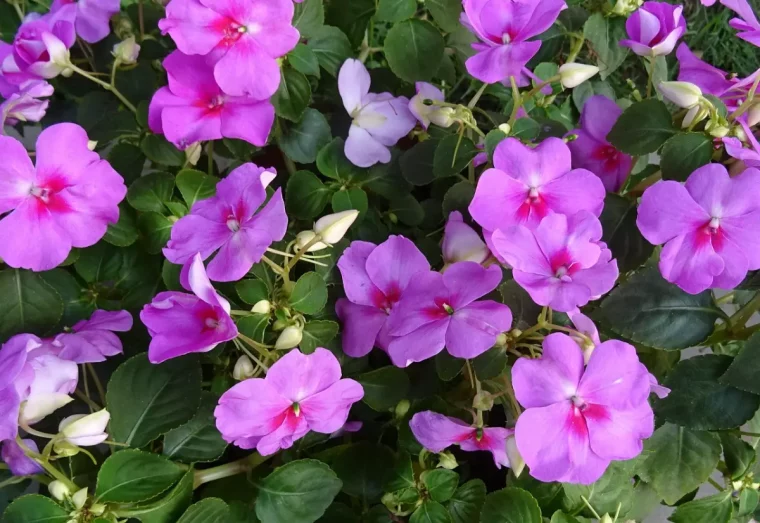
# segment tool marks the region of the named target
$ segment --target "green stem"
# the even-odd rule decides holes
[[[553,83],[560,81],[562,76],[557,75],[541,83],[524,95],[520,95],[519,90],[516,84],[514,77],[510,77],[510,81],[512,85],[513,99],[513,107],[509,122],[508,123],[512,128],[517,118],[518,110],[522,107],[544,88]]]
[[[744,327],[752,316],[760,307],[760,292],[757,292],[754,297],[734,314],[729,320],[729,330],[733,332],[738,327]]]
[[[738,431],[738,434],[742,436],[746,436],[751,437],[760,438],[760,433],[751,432],[745,431]]]
[[[92,377],[99,395],[100,400],[103,405],[106,405],[106,395],[105,390],[92,364],[86,362],[86,368],[90,373]]]
[[[263,356],[268,358],[270,355],[269,351],[267,350],[267,346],[256,341],[240,333],[236,336],[253,348]]]
[[[17,438],[17,443],[27,456],[37,462],[47,473],[67,486],[72,493],[76,492],[80,489],[74,482],[63,474],[55,467],[46,460],[40,455],[28,448],[20,438]]]
[[[317,243],[319,243],[322,239],[321,235],[317,233],[311,240],[300,249],[296,253],[293,257],[286,265],[284,268],[284,274],[289,273],[296,264],[301,258],[304,255],[308,252],[308,249]]]
[[[113,93],[130,111],[136,114],[138,109],[114,86],[99,79],[70,62],[67,67],[78,74],[101,86],[106,90]]]
[[[116,77],[117,69],[119,64],[119,60],[115,59],[112,66],[110,83],[113,89],[114,87],[115,89],[116,81]]]
[[[143,0],[138,0],[138,20],[140,35],[140,41],[144,40],[145,32],[144,13],[143,4]]]
[[[14,1],[10,1],[21,21],[23,21],[25,17],[25,16],[18,3]]]
[[[489,85],[484,83],[480,88],[475,94],[466,107],[471,110],[476,106],[481,97],[488,86]]]
[[[567,63],[571,63],[575,61],[578,55],[582,49],[585,42],[585,38],[582,34],[580,36],[573,34],[574,38],[574,42],[567,60]]]
[[[728,117],[728,121],[731,122],[735,120],[746,112],[752,106],[756,91],[760,82],[760,75],[757,75],[749,92],[748,93],[747,100],[744,101],[737,110]]]
[[[269,460],[273,456],[261,456],[258,452],[247,457],[230,463],[207,469],[199,470],[194,473],[194,490],[204,484],[221,479],[250,471]]]
[[[650,66],[649,71],[647,87],[646,95],[650,99],[652,90],[654,77],[654,71],[656,59],[655,57],[649,57]]]
[[[724,491],[726,489],[723,487],[712,478],[708,478],[707,481],[720,492]]]

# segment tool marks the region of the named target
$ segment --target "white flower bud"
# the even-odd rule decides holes
[[[296,237],[296,245],[298,250],[302,250],[305,246],[313,240],[316,235],[313,231],[301,231]],[[317,251],[328,248],[329,246],[322,242],[316,242],[311,245],[306,252],[312,252]]]
[[[77,509],[82,509],[86,503],[88,495],[88,488],[86,487],[81,489],[75,493],[71,497],[72,502]]]
[[[89,140],[87,146],[90,151],[94,151],[97,146],[98,142],[97,141]]]
[[[747,122],[749,127],[752,127],[760,123],[760,103],[754,103],[750,108],[747,115]]]
[[[140,52],[140,45],[137,44],[134,36],[130,36],[130,37],[120,42],[113,47],[112,53],[116,60],[122,64],[131,65],[136,63]]]
[[[79,446],[91,446],[99,444],[106,440],[108,436],[105,429],[110,419],[110,413],[106,409],[87,415],[78,415],[70,416],[61,421],[59,428],[60,433],[64,436],[66,442]]]
[[[689,109],[682,122],[682,128],[688,128],[698,123],[702,120],[708,115],[708,111],[704,109],[699,105],[696,105],[690,109]]]
[[[506,451],[510,466],[510,467],[515,475],[515,477],[519,477],[525,467],[525,463],[516,445],[516,439],[513,435],[507,438],[506,445]]]
[[[252,307],[251,312],[258,314],[270,314],[272,307],[269,301],[265,299],[259,301]]]
[[[689,109],[699,104],[702,98],[702,91],[698,86],[689,82],[677,81],[670,81],[659,83],[659,89],[662,95],[668,100],[678,106],[684,108]]]
[[[107,507],[103,504],[97,503],[92,505],[91,505],[89,509],[89,512],[95,516],[101,516],[105,511]]]
[[[437,467],[450,470],[456,469],[459,466],[455,457],[451,452],[447,451],[440,452],[438,456],[439,461]]]
[[[456,110],[451,107],[441,107],[436,110],[431,112],[429,116],[430,121],[434,124],[444,128],[448,128],[456,122]]]
[[[506,135],[509,135],[511,131],[511,127],[508,123],[504,123],[500,125],[499,124],[498,129]]]
[[[566,63],[559,67],[560,81],[564,88],[574,88],[599,73],[599,69],[598,67],[585,64],[573,63]]]
[[[235,364],[233,371],[233,378],[238,381],[242,381],[252,377],[254,374],[255,368],[252,362],[248,356],[244,355],[239,358]]]
[[[296,326],[288,326],[282,331],[275,344],[275,350],[281,350],[294,348],[299,345],[302,339],[303,335],[302,329]]]
[[[195,142],[187,147],[184,151],[186,160],[189,164],[193,166],[197,165],[201,155],[202,151],[202,146],[200,142]]]
[[[51,496],[55,499],[61,501],[70,496],[71,492],[69,488],[62,482],[58,480],[54,480],[48,485],[48,489]]]
[[[313,231],[321,236],[322,240],[325,244],[333,245],[339,242],[345,235],[350,227],[359,216],[359,210],[349,210],[325,216],[319,219],[315,224]]]
[[[712,136],[718,138],[722,138],[728,135],[730,128],[719,121],[712,120],[707,123],[705,130]]]
[[[630,14],[643,4],[643,0],[617,0],[616,4],[613,9],[612,13],[619,16],[627,16]]]
[[[605,514],[599,521],[599,523],[614,523],[613,519],[609,514]]]

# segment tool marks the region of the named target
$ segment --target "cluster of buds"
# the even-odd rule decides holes
[[[83,521],[90,521],[94,518],[102,516],[106,510],[106,505],[98,503],[88,503],[88,488],[82,488],[73,493],[69,487],[59,480],[55,480],[48,485],[48,489],[52,497],[62,503],[70,510],[69,514],[70,518],[66,523],[77,523]]]
[[[724,116],[719,113],[714,105],[708,98],[704,97],[700,88],[696,85],[689,82],[678,81],[661,82],[658,88],[665,98],[677,106],[688,110],[682,121],[682,128],[692,129],[701,121],[709,117],[708,121],[705,126],[705,131],[714,137],[719,138],[727,136],[730,131],[730,125]]]

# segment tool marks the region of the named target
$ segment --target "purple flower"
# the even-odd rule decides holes
[[[217,294],[207,277],[200,253],[196,255],[191,262],[187,276],[187,286],[194,294],[170,291],[160,293],[154,297],[152,302],[144,307],[140,314],[140,318],[147,328],[152,338],[149,346],[148,355],[151,362],[156,364],[191,353],[206,352],[210,351],[218,344],[235,338],[239,333],[229,313],[230,309],[229,302]]]
[[[245,449],[256,448],[261,455],[270,455],[281,449],[287,449],[310,431],[331,434],[345,426],[351,405],[363,398],[364,392],[362,386],[354,380],[341,378],[341,367],[336,357],[326,349],[318,348],[310,355],[305,355],[295,348],[273,364],[264,378],[248,379],[236,385],[223,394],[215,411],[216,425],[225,440]]]
[[[489,300],[474,301],[494,290],[502,279],[501,269],[496,264],[487,269],[473,262],[460,262],[449,267],[445,273],[431,272],[417,274],[406,289],[401,300],[392,311],[388,323],[389,334],[394,337],[387,349],[395,366],[406,367],[413,362],[423,361],[434,356],[446,348],[450,355],[459,358],[474,358],[492,347],[500,333],[510,330],[512,314],[506,305]]]
[[[572,154],[572,167],[585,169],[597,175],[602,181],[607,191],[616,192],[622,187],[632,168],[632,157],[619,151],[607,141],[607,136],[622,113],[622,109],[612,100],[602,95],[595,95],[588,99],[584,105],[580,121],[581,128],[571,131],[579,137],[568,144]]]
[[[760,47],[760,24],[750,4],[745,0],[721,0],[721,4],[727,7],[739,15],[739,18],[732,19],[729,23],[732,27],[738,30],[737,36],[742,39],[755,45]]]
[[[471,45],[478,52],[466,62],[467,71],[477,79],[487,83],[494,83],[508,80],[510,76],[524,80],[524,67],[541,47],[541,42],[537,40],[528,41],[550,28],[566,5],[563,0],[464,0],[464,25],[477,36],[480,41]]]
[[[76,33],[85,41],[89,43],[95,43],[105,38],[110,32],[110,27],[109,23],[112,16],[120,11],[120,0],[54,0],[51,6],[51,13],[75,3],[76,8],[75,25]]]
[[[26,456],[23,450],[14,438],[2,442],[2,449],[0,456],[7,465],[13,475],[18,476],[25,476],[43,473],[44,469],[37,462]],[[32,439],[22,439],[21,442],[31,451],[38,453],[39,451],[37,444]]]
[[[443,92],[436,87],[428,83],[422,82],[417,82],[416,85],[417,94],[409,101],[409,109],[416,119],[422,124],[425,129],[428,129],[431,123],[446,128],[450,127],[455,121],[453,117],[455,112],[454,107],[446,107],[435,105],[428,105],[425,101],[438,101],[443,102],[445,99]]]
[[[40,271],[52,269],[64,261],[73,247],[88,247],[95,244],[105,235],[108,225],[118,221],[119,213],[118,204],[126,196],[126,187],[121,176],[106,162],[88,148],[88,138],[84,129],[76,124],[62,123],[46,128],[37,139],[35,168],[21,143],[9,137],[0,136],[0,157],[4,158],[0,166],[0,214],[7,213],[0,221],[0,256],[9,266]]]
[[[45,116],[49,103],[47,100],[41,100],[40,98],[51,96],[54,91],[53,86],[42,80],[30,80],[19,86],[19,91],[9,95],[5,101],[0,104],[0,129],[6,124],[13,125],[19,121],[26,122],[38,122]]]
[[[154,133],[165,134],[167,139],[182,150],[194,142],[230,138],[238,138],[258,146],[265,146],[274,120],[274,109],[270,101],[262,101],[246,96],[231,96],[224,94],[214,77],[213,68],[203,56],[187,56],[176,50],[164,60],[163,64],[168,74],[169,85],[158,90],[152,99],[149,110],[149,126]]]
[[[522,225],[496,230],[492,239],[496,250],[513,269],[513,277],[530,295],[534,302],[561,312],[567,312],[584,305],[611,290],[619,274],[616,262],[604,243],[600,242],[602,229],[599,219],[587,212],[580,212],[570,217],[556,213],[546,217],[534,231]]]
[[[507,454],[507,439],[514,434],[514,430],[498,427],[485,427],[479,428],[469,425],[458,419],[450,417],[431,411],[423,411],[415,414],[410,421],[409,425],[417,441],[427,450],[434,453],[439,453],[451,445],[458,445],[463,451],[488,451],[492,453],[495,465],[499,468],[511,466]]]
[[[488,247],[475,230],[465,223],[464,224],[462,213],[455,211],[450,213],[448,220],[445,227],[442,245],[443,259],[445,264],[452,264],[457,262],[470,261],[481,264],[491,255]]]
[[[62,72],[65,68],[64,63],[68,61],[68,50],[74,43],[76,39],[74,24],[77,8],[73,5],[68,5],[42,16],[34,14],[27,17],[25,22],[19,27],[13,42],[13,54],[12,59],[17,70],[21,72],[26,72],[44,78],[53,78]],[[7,58],[3,62],[3,70],[13,71],[14,67],[10,63],[6,64]]]
[[[206,56],[213,64],[214,77],[224,93],[235,96],[250,96],[258,100],[267,100],[277,91],[280,80],[280,69],[277,60],[293,49],[299,40],[299,33],[292,25],[294,10],[292,0],[251,0],[244,2],[233,0],[173,0],[166,6],[166,18],[159,21],[159,27],[164,34],[169,33],[183,54]]]
[[[642,440],[651,436],[654,428],[654,416],[648,401],[650,386],[647,369],[640,362],[633,346],[616,340],[607,341],[597,347],[585,369],[582,351],[568,335],[556,333],[544,338],[542,359],[519,358],[512,368],[512,380],[517,400],[526,409],[518,418],[515,431],[517,447],[534,477],[544,482],[555,481],[585,484],[592,484],[604,473],[611,460],[627,460],[638,456],[643,449]]]
[[[343,323],[342,343],[344,352],[351,357],[361,357],[368,354],[375,345],[386,351],[392,339],[388,332],[388,316],[402,297],[410,282],[420,274],[427,273],[430,269],[429,263],[413,242],[401,236],[390,236],[386,241],[378,246],[369,242],[355,241],[346,249],[337,264],[342,276],[344,289],[347,299],[341,298],[336,302],[336,313]]]
[[[664,278],[692,295],[711,288],[733,289],[744,279],[748,271],[760,269],[760,237],[756,234],[760,227],[760,201],[756,196],[760,191],[760,170],[750,168],[734,178],[730,177],[725,167],[719,164],[709,164],[694,171],[684,185],[674,181],[661,181],[646,190],[638,210],[637,224],[643,236],[654,245],[665,244],[660,256],[659,268]]]
[[[83,320],[75,324],[69,332],[64,332],[51,339],[43,340],[44,344],[43,349],[64,360],[72,361],[79,364],[84,363],[93,363],[105,361],[107,357],[123,353],[122,342],[114,332],[126,332],[132,329],[133,321],[131,314],[126,311],[114,311],[96,310],[88,320]]]
[[[281,191],[277,190],[267,204],[262,207],[266,199],[266,191],[262,183],[262,174],[268,171],[249,162],[237,168],[217,184],[217,194],[210,198],[195,202],[190,213],[174,224],[169,242],[163,252],[168,260],[177,264],[186,264],[199,253],[202,260],[219,251],[208,266],[209,279],[216,281],[236,281],[241,279],[262,256],[270,245],[284,237],[288,223]]]
[[[341,67],[338,78],[339,91],[346,111],[353,118],[344,150],[346,157],[355,165],[361,167],[369,167],[377,163],[389,163],[391,159],[390,147],[394,145],[415,127],[416,119],[409,110],[409,100],[404,97],[395,97],[390,93],[370,93],[370,76],[364,65],[359,60],[349,59]]]
[[[682,14],[684,7],[661,2],[647,1],[627,19],[626,28],[629,38],[620,41],[620,45],[631,48],[635,53],[641,56],[653,56],[666,55],[672,52],[677,42],[686,30],[686,22]]]

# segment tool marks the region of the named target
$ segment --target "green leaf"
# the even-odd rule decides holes
[[[409,388],[409,380],[406,374],[402,369],[392,366],[388,366],[361,375],[355,378],[364,387],[364,394],[363,401],[374,410],[380,412],[386,411],[395,407],[399,401],[405,398]]]
[[[335,213],[348,210],[358,210],[360,213],[357,223],[361,221],[369,206],[368,198],[366,192],[359,188],[353,187],[346,190],[340,190],[334,193],[332,199],[332,208]]]
[[[442,351],[435,356],[435,366],[438,377],[443,381],[447,382],[453,380],[462,370],[465,364],[465,360],[453,357],[446,351]]]
[[[295,10],[293,21],[293,25],[299,32],[302,38],[308,39],[316,35],[323,26],[325,14],[324,13],[323,0],[305,0],[301,3],[294,4]]]
[[[493,158],[495,151],[497,147],[507,136],[503,131],[497,128],[492,130],[486,135],[485,142],[485,148],[489,158]]]
[[[177,523],[228,523],[230,515],[230,508],[225,502],[217,498],[206,498],[190,506],[187,511],[183,514]]]
[[[291,126],[283,126],[283,134],[279,141],[282,151],[294,162],[305,164],[313,163],[316,159],[319,151],[331,141],[331,130],[326,118],[318,111],[308,107],[299,122]]]
[[[114,373],[109,381],[106,398],[108,410],[111,414],[110,433],[113,440],[127,444],[133,447],[141,447],[172,429],[176,428],[190,420],[197,412],[201,396],[201,373],[197,358],[192,356],[186,356],[168,361],[159,365],[151,364],[145,354],[140,354],[126,361]]]
[[[744,477],[756,460],[756,451],[751,445],[739,437],[725,432],[720,432],[720,438],[724,455],[724,461],[728,472],[733,480],[738,480]]]
[[[68,513],[61,507],[51,499],[37,494],[32,494],[19,497],[12,503],[8,506],[3,515],[2,523],[66,523],[70,518]]]
[[[459,480],[459,474],[452,470],[442,469],[434,469],[422,472],[420,478],[432,500],[441,503],[443,503],[451,499],[458,486]]]
[[[314,33],[308,40],[307,45],[316,55],[320,65],[324,69],[332,76],[336,77],[339,69],[345,60],[351,57],[353,53],[352,46],[346,34],[337,27],[328,26],[324,26],[314,32]],[[317,1],[321,2],[321,0],[312,0]]]
[[[379,0],[377,10],[375,14],[375,18],[380,21],[391,22],[398,22],[409,19],[416,13],[417,7],[416,0]]]
[[[436,177],[434,170],[434,163],[437,149],[440,142],[434,139],[430,139],[418,143],[401,155],[399,163],[400,169],[403,176],[409,183],[418,186],[424,186],[434,181]]]
[[[610,293],[593,316],[617,334],[637,343],[665,350],[676,350],[695,346],[707,339],[714,330],[715,320],[721,316],[721,311],[714,305],[711,293],[707,291],[694,295],[689,294],[663,279],[657,267],[648,267],[636,273]]]
[[[316,460],[307,459],[291,462],[278,468],[258,484],[259,492],[255,508],[257,517],[263,522],[272,523],[313,523],[322,516],[342,487],[342,483],[327,465]]]
[[[661,154],[660,166],[662,171],[662,178],[666,180],[686,181],[690,174],[698,168],[710,163],[713,152],[713,140],[701,133],[679,133],[666,141],[663,146]]]
[[[138,219],[138,227],[144,243],[145,249],[148,253],[155,254],[161,253],[163,247],[165,247],[171,236],[171,230],[174,222],[161,214],[154,212],[148,212],[140,215]]]
[[[760,394],[760,333],[755,333],[745,343],[727,371],[721,376],[719,381],[724,384],[729,385],[738,389],[756,394]]]
[[[481,354],[472,360],[473,370],[480,381],[494,378],[503,372],[507,363],[506,351],[501,347],[494,347]]]
[[[557,510],[552,516],[550,523],[580,523],[577,519],[572,516],[568,515],[560,510]]]
[[[750,419],[760,406],[760,396],[755,395],[718,382],[732,362],[732,358],[728,356],[709,354],[683,360],[678,363],[667,377],[664,385],[672,390],[668,397],[655,402],[655,413],[664,420],[697,430],[718,430],[738,427]]]
[[[269,314],[252,314],[252,315],[244,317],[238,321],[237,325],[240,332],[244,335],[263,344],[265,332],[269,322]]]
[[[267,300],[269,297],[269,290],[265,282],[258,279],[247,279],[239,282],[235,285],[236,292],[243,301],[244,302],[250,305],[254,305],[262,300]]]
[[[605,199],[604,208],[600,217],[604,233],[602,239],[613,253],[613,257],[617,260],[620,272],[624,273],[637,268],[649,259],[654,248],[641,234],[636,224],[637,214],[637,208],[636,203],[613,193],[608,193]]]
[[[460,22],[460,18],[462,11],[462,2],[459,0],[426,0],[425,5],[430,12],[436,24],[441,27],[444,31],[450,32],[458,30],[461,27]]]
[[[715,469],[720,459],[721,446],[717,436],[708,432],[696,431],[669,423],[666,423],[655,431],[652,437],[644,442],[644,448],[637,471],[643,480],[652,485],[659,495],[669,504],[673,504],[707,480]]]
[[[163,442],[163,455],[170,459],[191,463],[216,461],[224,452],[227,445],[216,426],[214,412],[218,399],[214,394],[204,391],[201,397],[200,407],[191,420],[181,426],[166,433]]]
[[[343,485],[341,490],[348,495],[361,498],[366,503],[373,503],[379,501],[383,493],[383,487],[393,473],[394,454],[388,447],[368,442],[360,442],[349,446],[340,452],[332,463],[332,467]]]
[[[673,514],[669,519],[674,523],[728,523],[731,519],[733,511],[733,505],[731,497],[731,491],[726,491],[711,496],[691,501],[678,506]]]
[[[483,481],[479,479],[473,479],[463,484],[455,491],[448,504],[448,509],[452,517],[452,523],[478,523],[480,516],[481,510],[486,498],[486,487]]]
[[[360,518],[351,508],[344,504],[335,502],[329,507],[323,517],[317,523],[360,523]]]
[[[440,32],[430,22],[414,19],[395,24],[387,34],[384,44],[385,56],[392,71],[400,78],[408,82],[429,81],[433,78],[443,57],[444,49],[444,41]]]
[[[537,320],[542,308],[533,301],[528,293],[516,282],[510,279],[502,284],[499,288],[503,303],[509,306],[513,316],[514,327],[523,330],[524,330],[536,324]]]
[[[287,55],[288,63],[297,71],[305,75],[316,76],[318,79],[320,75],[320,65],[317,56],[307,45],[300,43]]]
[[[304,354],[310,354],[318,347],[325,347],[338,334],[339,326],[337,322],[326,320],[314,320],[306,323],[303,330],[303,337],[299,347]]]
[[[146,159],[140,148],[134,145],[126,143],[118,143],[112,148],[108,155],[108,160],[111,165],[124,179],[126,184],[129,185],[141,175]]]
[[[451,523],[452,520],[450,515],[444,506],[437,502],[432,500],[427,500],[418,508],[415,511],[409,519],[409,523]]]
[[[0,339],[5,340],[16,334],[24,332],[43,334],[58,323],[64,312],[64,304],[58,292],[44,280],[40,274],[28,271],[15,269],[7,269],[0,272],[0,316],[2,320],[0,324]]]
[[[459,211],[467,214],[469,205],[474,197],[475,191],[473,184],[468,181],[461,181],[452,186],[446,193],[444,196],[442,208],[445,216],[454,211]]]
[[[176,175],[176,185],[180,192],[188,207],[191,208],[196,201],[210,198],[216,194],[216,186],[219,179],[196,170],[190,169],[183,169]]]
[[[290,67],[283,67],[282,70],[280,84],[278,90],[272,98],[271,101],[274,106],[277,116],[296,122],[300,121],[311,99],[311,85],[305,75]]]
[[[175,184],[175,179],[172,174],[165,172],[158,172],[149,174],[138,179],[129,187],[127,194],[127,200],[132,207],[139,211],[161,213],[165,211],[164,203],[170,201],[172,196]]]
[[[305,314],[316,314],[323,309],[327,301],[327,288],[326,284],[320,275],[315,272],[308,272],[299,278],[290,296],[289,301],[290,305],[296,310]]]
[[[623,514],[631,508],[634,491],[632,479],[634,475],[635,461],[613,461],[599,480],[590,485],[564,483],[562,489],[563,493],[562,508],[569,512],[577,512],[586,507],[582,497],[586,498],[597,513],[615,513],[619,506]]]
[[[492,493],[487,496],[481,512],[480,523],[542,523],[541,512],[538,503],[530,493],[522,489],[516,488],[507,488]]]
[[[109,225],[103,240],[118,247],[126,247],[133,244],[138,239],[138,231],[137,224],[134,212],[132,208],[122,201],[119,205],[119,218],[117,223]]]
[[[185,154],[168,141],[162,136],[149,134],[141,141],[141,150],[146,157],[153,162],[162,165],[176,167],[181,167],[185,161]]]
[[[749,515],[754,513],[760,501],[760,494],[758,491],[744,488],[739,497],[739,506],[736,515],[739,517]]]
[[[393,214],[403,223],[411,227],[421,224],[425,217],[424,211],[420,204],[410,192],[402,196],[392,198],[389,203],[389,213]]]
[[[348,160],[344,153],[345,143],[342,138],[336,137],[328,144],[321,149],[317,156],[317,167],[321,174],[329,178],[340,181],[350,181],[357,177],[360,173],[359,169]]]
[[[654,99],[648,99],[634,104],[627,108],[619,118],[607,136],[607,140],[619,150],[631,155],[638,156],[655,152],[670,138],[677,133],[672,124],[672,117],[666,105],[661,101]]]
[[[76,106],[77,110],[76,120],[87,132],[89,139],[99,142],[97,147],[101,149],[109,143],[126,134],[134,134],[137,130],[137,123],[133,114],[125,110],[120,110],[120,104],[113,95],[102,90],[96,90],[90,92],[83,97]]]
[[[116,509],[115,514],[120,517],[139,519],[143,523],[175,523],[190,504],[193,493],[193,484],[194,472],[191,468],[185,473],[177,484],[167,493],[156,500],[152,500],[147,502]]]
[[[120,450],[105,460],[98,473],[96,495],[98,502],[109,503],[134,503],[146,500],[156,496],[170,488],[183,476],[183,469],[170,461],[158,455],[137,450]]]
[[[479,152],[474,143],[468,138],[454,134],[447,136],[439,142],[435,152],[433,170],[436,177],[446,177],[456,175],[468,166]]]
[[[331,197],[332,190],[322,183],[318,177],[309,171],[298,171],[289,177],[286,188],[285,201],[288,214],[302,220],[309,220],[318,216],[324,209]]]
[[[524,141],[530,141],[535,139],[539,134],[541,130],[540,126],[538,122],[528,117],[518,118],[511,131],[511,136]]]
[[[417,490],[416,485],[414,472],[411,461],[411,457],[407,452],[400,450],[394,460],[393,473],[390,477],[385,486],[386,492],[394,492],[409,489]]]
[[[602,81],[612,74],[623,62],[628,55],[629,49],[620,45],[620,41],[627,38],[627,33],[625,29],[625,19],[620,17],[606,17],[601,13],[594,13],[584,24],[584,36],[589,42],[596,56]]]
[[[368,26],[370,20],[374,14],[376,9],[375,0],[331,0],[327,5],[326,21],[331,25],[337,26],[347,35],[352,47],[358,48],[361,43]]]

